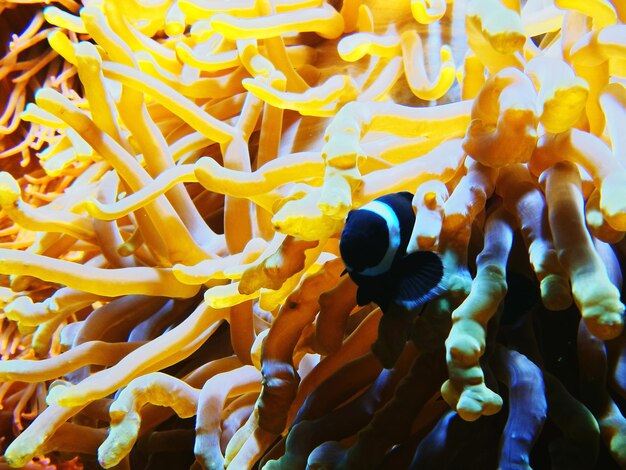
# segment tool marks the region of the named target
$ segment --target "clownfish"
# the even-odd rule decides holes
[[[345,271],[357,285],[357,305],[362,306],[374,301],[384,313],[400,310],[414,311],[443,292],[442,280],[444,271],[442,261],[439,255],[433,251],[421,250],[407,254],[406,251],[416,218],[412,206],[413,195],[408,192],[399,192],[380,197],[355,210],[349,212],[340,238],[339,249],[345,267]]]

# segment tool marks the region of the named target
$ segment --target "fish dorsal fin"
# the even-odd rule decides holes
[[[443,264],[441,258],[437,253],[423,250],[412,253],[404,257],[399,263],[397,280],[398,284],[395,290],[394,301],[397,304],[409,310],[415,309],[438,296],[444,291],[443,281]]]

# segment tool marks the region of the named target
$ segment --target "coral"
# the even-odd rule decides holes
[[[330,1],[326,0],[56,0],[0,1],[0,245],[0,432],[3,468],[182,468],[231,469],[368,468],[605,468],[626,466],[626,339],[622,285],[626,224],[626,6],[613,0]],[[376,305],[356,306],[356,286],[343,272],[338,243],[347,213],[386,193],[412,191],[416,217],[407,251],[435,250],[443,259],[445,292],[418,311],[384,313]]]

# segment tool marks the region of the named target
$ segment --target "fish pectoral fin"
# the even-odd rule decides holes
[[[367,289],[362,288],[364,287],[359,287],[357,290],[356,299],[357,297],[357,304],[358,306],[362,306],[366,305],[372,301],[371,292]]]
[[[394,303],[411,310],[417,308],[427,302],[431,301],[445,290],[442,282],[443,276],[443,265],[440,257],[437,253],[429,251],[418,251],[408,255],[402,259],[394,295]]]
[[[393,284],[392,283],[393,279],[385,276],[372,278],[368,278],[363,276],[357,280],[358,287],[356,295],[357,299],[357,305],[362,306],[366,305],[371,302],[372,302],[379,306],[384,311],[392,300]]]

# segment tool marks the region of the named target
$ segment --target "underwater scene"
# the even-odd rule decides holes
[[[626,469],[626,333],[624,329],[623,267],[626,249],[626,0],[0,0],[0,470],[156,469],[195,470]]]

